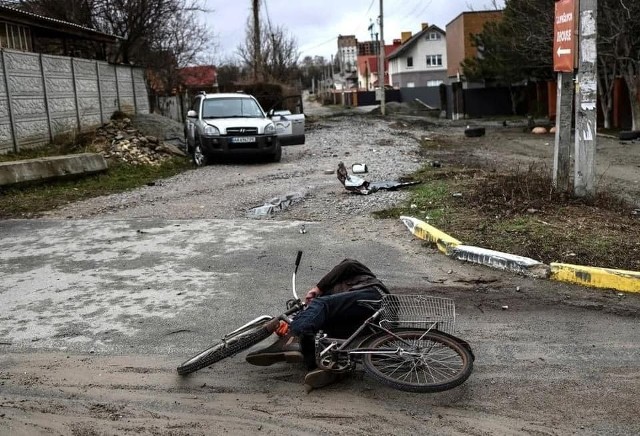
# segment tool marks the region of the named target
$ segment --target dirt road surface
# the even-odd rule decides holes
[[[586,434],[627,435],[640,433],[640,362],[640,299],[637,295],[592,290],[527,278],[452,261],[414,239],[398,220],[373,220],[368,213],[403,199],[403,192],[381,192],[367,197],[347,194],[331,173],[338,161],[368,163],[371,179],[395,179],[418,167],[418,139],[427,133],[461,134],[460,126],[390,128],[391,122],[349,117],[323,120],[308,134],[306,145],[285,148],[281,164],[231,162],[192,171],[143,189],[75,204],[52,212],[43,220],[0,222],[0,351],[0,434],[22,435],[45,434],[77,435],[342,434],[543,435]],[[304,367],[282,364],[264,368],[247,365],[242,354],[183,378],[174,371],[178,364],[255,315],[277,311],[289,295],[291,264],[298,248],[305,251],[298,284],[305,290],[336,262],[349,255],[363,260],[395,291],[452,297],[457,305],[457,334],[470,342],[477,357],[471,378],[458,388],[440,394],[409,394],[382,386],[360,371],[335,385],[306,394],[303,388]],[[247,211],[269,199],[298,191],[305,199],[267,219],[247,219]],[[507,161],[515,161],[520,152],[515,149]]]

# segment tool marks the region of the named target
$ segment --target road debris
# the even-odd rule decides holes
[[[261,218],[271,216],[278,212],[286,209],[293,204],[303,200],[304,196],[299,193],[291,193],[293,194],[288,194],[283,197],[276,197],[269,200],[263,205],[250,209],[247,213],[248,218]],[[304,225],[301,229],[304,229]]]
[[[356,174],[368,173],[368,168],[366,164],[361,164],[357,163],[352,165],[352,171],[355,175]]]
[[[338,178],[347,191],[367,195],[376,192],[379,190],[395,190],[401,187],[413,185],[420,183],[421,182],[415,181],[402,182],[398,181],[387,181],[369,182],[362,178],[354,175],[349,175],[349,174],[343,162],[339,162],[338,166],[337,175]]]

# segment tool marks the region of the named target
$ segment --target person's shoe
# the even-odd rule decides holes
[[[304,383],[306,392],[308,393],[314,389],[321,388],[334,383],[341,379],[342,379],[342,374],[334,371],[330,371],[321,369],[315,369],[315,370],[308,372],[305,377]]]
[[[304,358],[298,338],[289,334],[276,340],[273,344],[263,349],[249,353],[245,358],[248,363],[259,366],[268,366],[278,362],[287,362],[292,363],[303,362]]]

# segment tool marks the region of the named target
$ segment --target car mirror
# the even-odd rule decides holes
[[[189,110],[187,113],[187,117],[190,118],[196,118],[197,116],[197,112],[193,110]]]

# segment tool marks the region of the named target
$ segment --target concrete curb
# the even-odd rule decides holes
[[[640,272],[574,265],[570,264],[550,263],[551,273],[550,279],[554,280],[583,285],[591,287],[613,289],[621,291],[640,293]]]
[[[37,181],[83,174],[91,174],[104,171],[108,169],[107,162],[101,154],[87,153],[81,154],[49,157],[0,163],[0,186],[9,185],[33,181]]]
[[[537,278],[543,278],[591,287],[609,289],[620,291],[640,293],[640,272],[556,263],[546,264],[529,258],[477,247],[464,245],[459,241],[428,224],[414,217],[401,216],[400,218],[410,231],[418,238],[435,243],[440,251],[455,259],[470,262]]]
[[[445,254],[449,255],[451,248],[459,245],[462,243],[454,238],[422,221],[412,217],[402,216],[400,218],[413,235],[421,239],[434,243],[440,251]]]
[[[524,275],[539,278],[548,278],[550,274],[550,267],[534,259],[473,246],[457,245],[451,252],[450,257],[460,260],[483,265]]]

